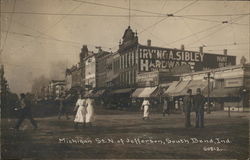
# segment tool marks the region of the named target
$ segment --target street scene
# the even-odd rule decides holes
[[[65,118],[58,120],[57,117],[37,118],[39,129],[33,130],[30,124],[26,123],[17,131],[8,130],[8,126],[14,122],[5,120],[2,129],[2,158],[11,159],[24,158],[31,158],[35,157],[39,159],[76,159],[80,158],[109,159],[117,158],[136,159],[213,159],[219,159],[246,159],[249,155],[248,141],[249,131],[249,115],[246,113],[233,113],[230,119],[225,112],[216,112],[205,116],[206,120],[206,128],[202,129],[191,128],[185,129],[183,123],[184,119],[182,114],[173,114],[163,118],[161,114],[152,114],[150,121],[143,121],[140,117],[139,113],[121,111],[117,112],[112,111],[106,112],[100,111],[92,128],[87,127],[79,130],[74,130],[72,121]],[[194,122],[194,114],[191,121]],[[123,142],[119,142],[122,138]],[[143,143],[143,141],[149,140]]]
[[[1,159],[245,159],[249,159],[250,75],[250,26],[250,1],[201,1],[197,0],[179,1],[157,0],[53,0],[9,0],[1,2],[0,94],[1,116]]]

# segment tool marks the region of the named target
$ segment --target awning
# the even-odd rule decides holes
[[[120,89],[109,92],[112,94],[122,94],[132,92],[133,88],[126,88],[124,89]]]
[[[147,87],[145,88],[140,88],[136,89],[132,95],[132,97],[134,97],[135,99],[135,97],[139,98],[150,97],[152,93],[156,90],[157,87]]]
[[[182,96],[184,92],[184,91],[189,83],[191,82],[189,81],[174,81],[166,91],[164,94],[164,95],[173,96]]]
[[[169,84],[166,84],[158,86],[156,90],[152,92],[154,93],[151,94],[151,97],[157,98],[158,97],[163,96],[164,92],[168,89],[171,84],[172,83],[167,83]]]
[[[192,80],[187,86],[184,90],[183,89],[181,95],[187,95],[187,90],[190,89],[192,90],[192,94],[194,95],[198,93],[196,92],[199,87],[203,93],[203,90],[208,86],[208,82],[205,80]]]
[[[235,87],[233,88],[225,88],[215,89],[211,91],[210,92],[210,97],[219,97],[223,98],[224,97],[239,97],[240,95],[240,89],[239,87]],[[205,96],[207,96],[206,94]]]
[[[132,93],[131,97],[136,98],[134,97],[139,97],[140,93],[145,89],[143,88],[139,88],[137,89]]]

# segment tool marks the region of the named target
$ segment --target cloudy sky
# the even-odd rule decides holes
[[[144,45],[148,39],[152,39],[152,46],[179,48],[183,43],[186,49],[196,51],[200,45],[206,46],[203,51],[211,53],[223,53],[224,48],[228,48],[228,54],[237,56],[237,63],[243,55],[249,60],[250,51],[249,46],[250,2],[246,1],[221,1],[187,0],[183,1],[149,0],[55,0],[1,0],[1,40],[0,61],[5,67],[6,77],[12,91],[17,93],[30,91],[32,82],[36,78],[43,75],[50,78],[58,79],[63,78],[63,72],[65,68],[77,63],[80,50],[83,44],[87,44],[90,50],[95,50],[95,46],[100,46],[105,50],[109,50],[116,51],[118,43],[129,23],[132,29],[138,31],[139,42]],[[129,21],[129,5],[131,9]]]

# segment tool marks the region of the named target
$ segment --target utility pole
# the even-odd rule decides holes
[[[215,78],[211,77],[211,73],[209,72],[207,73],[207,77],[204,78],[208,80],[208,96],[207,97],[208,109],[207,113],[210,114],[211,113],[211,109],[210,96],[210,87],[211,89],[210,84],[210,79],[214,79]]]

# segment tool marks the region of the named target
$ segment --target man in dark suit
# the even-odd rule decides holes
[[[17,129],[18,130],[21,124],[25,118],[29,119],[31,123],[34,127],[34,129],[37,129],[37,124],[35,120],[33,119],[31,111],[31,101],[27,98],[26,97],[24,93],[21,93],[20,96],[20,107],[19,109],[20,113],[20,117],[19,117],[17,122],[14,128],[15,129]]]
[[[194,127],[199,128],[203,128],[204,126],[204,111],[205,97],[201,94],[201,90],[199,87],[197,90],[197,95],[195,95],[194,102],[194,107],[196,114],[196,126]]]
[[[184,105],[183,111],[185,112],[185,127],[187,128],[191,127],[191,123],[190,116],[193,106],[193,101],[192,90],[190,89],[187,90],[188,95],[185,96],[183,101]]]

